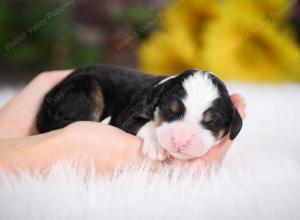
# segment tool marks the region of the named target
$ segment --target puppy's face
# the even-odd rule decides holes
[[[155,124],[155,130],[159,144],[173,156],[179,159],[189,159],[201,156],[230,131],[230,138],[233,139],[237,136],[242,126],[242,121],[238,112],[232,103],[225,85],[217,78],[210,73],[192,70],[183,73],[174,77],[170,77],[163,80],[155,86],[148,99],[153,108],[153,120]]]

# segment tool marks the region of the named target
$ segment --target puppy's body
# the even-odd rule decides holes
[[[37,127],[40,132],[45,132],[64,127],[73,122],[80,121],[95,121],[100,122],[109,118],[109,124],[120,128],[129,133],[140,136],[144,139],[143,151],[151,158],[162,160],[170,154],[175,157],[182,159],[188,159],[202,155],[212,145],[227,133],[231,126],[231,138],[235,138],[241,127],[241,120],[229,97],[226,87],[219,79],[207,72],[193,70],[171,77],[149,75],[135,70],[104,65],[97,65],[77,70],[50,91],[46,96],[37,120]]]
[[[135,70],[105,65],[96,65],[87,68],[76,70],[47,94],[38,118],[37,128],[41,133],[61,128],[73,122],[82,120],[99,122],[110,116],[110,124],[120,128],[132,134],[136,134],[137,130],[136,126],[129,126],[134,123],[129,121],[130,116],[136,115],[136,111],[145,96],[163,77],[155,77]]]

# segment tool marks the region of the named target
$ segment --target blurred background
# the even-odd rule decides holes
[[[7,84],[22,82],[26,82],[35,75],[46,70],[57,69],[76,68],[96,63],[103,63],[119,65],[136,68],[155,74],[174,74],[186,69],[197,68],[213,71],[222,79],[235,81],[269,83],[300,82],[300,2],[296,0],[157,0],[1,0],[0,5],[0,43],[1,47],[0,62],[0,83]]]
[[[300,105],[300,0],[0,0],[0,107],[4,104],[31,80],[37,74],[47,70],[77,68],[96,63],[106,63],[141,69],[152,74],[173,74],[188,69],[195,68],[213,71],[218,76],[225,81],[231,93],[241,93],[247,101],[246,118],[242,131],[234,144],[238,147],[232,147],[231,154],[239,156],[245,149],[255,149],[258,154],[264,149],[270,152],[288,151],[299,160],[300,139],[299,135],[300,125],[299,115]]]
[[[283,158],[297,158],[297,165],[300,160],[300,118],[300,0],[0,0],[0,107],[18,92],[31,78],[45,70],[76,68],[96,63],[105,63],[137,68],[155,74],[173,74],[188,69],[195,68],[213,71],[218,76],[225,81],[231,93],[241,93],[247,102],[246,117],[242,130],[228,154],[228,158],[242,162],[240,168],[244,167],[243,155],[249,154],[252,161],[260,161],[262,166],[270,166],[268,158],[272,158],[272,153],[282,152]],[[275,160],[281,162],[279,155]]]

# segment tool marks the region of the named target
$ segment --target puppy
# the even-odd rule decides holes
[[[37,118],[37,129],[41,133],[64,127],[76,121],[87,121],[104,122],[122,129],[127,132],[140,137],[144,139],[143,146],[143,153],[153,160],[163,160],[170,155],[176,158],[184,160],[195,158],[204,154],[229,132],[230,139],[234,139],[242,128],[242,120],[240,115],[231,100],[225,85],[217,77],[206,71],[190,70],[170,77],[162,76],[153,76],[134,70],[105,65],[95,65],[75,71],[50,91],[46,96]]]

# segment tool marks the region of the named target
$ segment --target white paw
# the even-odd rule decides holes
[[[111,120],[111,116],[110,116],[106,118],[101,121],[100,123],[108,125],[109,124]]]
[[[144,139],[144,141],[142,149],[143,154],[147,156],[149,159],[153,160],[157,160],[161,161],[165,160],[168,156],[168,155],[167,151],[162,148],[161,147],[157,141],[157,140],[150,138],[152,139]]]

